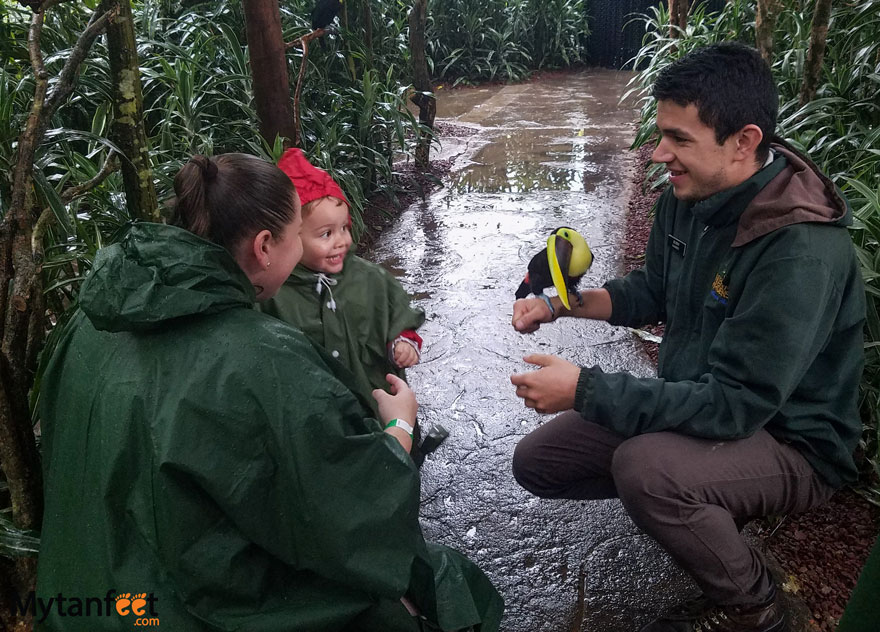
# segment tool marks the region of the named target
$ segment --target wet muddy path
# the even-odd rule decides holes
[[[407,372],[420,400],[420,422],[426,427],[442,423],[451,436],[422,466],[422,524],[427,538],[458,548],[484,568],[506,600],[503,628],[506,632],[589,630],[613,632],[633,630],[688,586],[655,544],[639,533],[617,501],[584,502],[540,500],[519,487],[511,475],[511,455],[517,442],[546,418],[524,407],[509,382],[510,373],[528,370],[521,357],[533,352],[558,354],[578,364],[650,375],[653,369],[631,333],[605,324],[564,319],[524,337],[510,327],[514,292],[525,273],[527,262],[554,228],[565,224],[580,230],[593,250],[596,260],[581,287],[596,286],[621,271],[627,175],[633,164],[627,149],[634,134],[635,109],[618,105],[629,74],[594,70],[548,77],[521,85],[463,89],[440,94],[438,118],[474,130],[471,136],[443,142],[442,156],[455,158],[444,187],[406,210],[382,235],[369,256],[395,272],[428,316],[421,332],[426,346],[421,364]]]

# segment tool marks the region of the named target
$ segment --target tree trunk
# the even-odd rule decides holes
[[[827,40],[832,0],[816,0],[811,30],[811,38],[805,66],[805,74],[800,96],[800,104],[803,105],[812,100],[815,96],[819,84]]]
[[[63,67],[53,82],[51,89],[40,46],[45,11],[41,8],[32,15],[28,38],[28,49],[34,76],[34,98],[24,129],[19,137],[9,209],[0,222],[0,355],[0,463],[9,488],[13,523],[20,529],[40,529],[43,501],[41,468],[32,427],[28,394],[32,385],[37,352],[42,345],[45,329],[45,303],[42,290],[41,257],[34,252],[33,231],[40,213],[34,193],[34,157],[54,113],[72,92],[79,67],[95,40],[105,28],[109,17],[102,9],[96,10],[85,29],[67,56]],[[34,559],[16,558],[16,580],[25,592],[33,588],[35,569]],[[57,4],[47,0],[45,7]]]
[[[670,37],[675,38],[681,37],[681,33],[686,29],[689,9],[689,0],[668,0],[670,23]]]
[[[243,0],[247,38],[254,93],[261,134],[270,146],[274,145],[276,135],[285,138],[285,146],[290,146],[295,137],[294,122],[292,112],[285,47],[282,37],[279,6],[277,0]]]
[[[113,98],[114,104],[113,139],[124,155],[121,166],[128,210],[131,218],[152,221],[161,221],[160,211],[154,186],[149,143],[143,123],[143,99],[133,20],[130,0],[103,0],[102,6],[105,11],[115,9],[116,17],[108,24],[107,35],[109,62],[114,89]]]
[[[362,0],[362,16],[364,32],[364,41],[367,54],[367,67],[371,69],[373,68],[373,26],[371,12],[371,2],[368,0]]]
[[[773,57],[773,39],[775,27],[780,8],[780,0],[758,0],[757,4],[756,21],[756,46],[764,60],[770,65],[772,65]]]
[[[427,12],[427,0],[415,0],[409,16],[410,46],[412,63],[413,83],[415,91],[410,100],[419,107],[419,120],[421,125],[433,130],[436,113],[436,100],[434,96],[427,65],[425,47],[426,16]],[[423,169],[428,167],[432,134],[419,130],[415,155],[416,164]]]

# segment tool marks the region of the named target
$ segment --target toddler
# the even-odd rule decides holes
[[[410,306],[410,298],[397,280],[381,267],[356,256],[352,251],[351,220],[347,200],[340,188],[328,173],[311,165],[299,148],[286,151],[277,165],[293,182],[301,200],[303,221],[301,233],[303,252],[300,262],[274,298],[259,304],[258,309],[297,327],[316,345],[323,348],[352,372],[358,389],[371,404],[376,405],[370,394],[376,388],[389,389],[384,375],[391,372],[405,379],[404,369],[419,362],[422,340],[415,330],[425,321],[424,311]]]

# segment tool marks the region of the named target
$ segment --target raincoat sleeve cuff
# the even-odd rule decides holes
[[[402,338],[407,340],[416,347],[416,350],[420,352],[422,348],[423,340],[419,334],[415,330],[407,329],[398,334],[397,340]]]
[[[592,417],[590,412],[594,407],[592,403],[593,398],[594,376],[596,368],[582,367],[579,376],[576,387],[574,405],[574,409],[586,418]]]
[[[607,322],[613,325],[618,325],[625,324],[627,315],[622,313],[621,307],[625,302],[622,298],[620,289],[616,279],[611,279],[603,284],[602,288],[606,290],[610,295],[612,311],[610,317]]]
[[[398,342],[403,342],[410,345],[416,352],[419,361],[421,357],[421,338],[416,335],[418,337],[418,341],[416,341],[411,338],[406,336],[404,332],[388,344],[388,359],[394,366],[398,366],[394,358],[394,348]]]

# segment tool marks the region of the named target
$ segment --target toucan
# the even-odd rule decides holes
[[[530,292],[537,297],[544,297],[543,290],[554,285],[565,308],[570,309],[568,294],[575,294],[579,305],[583,303],[576,289],[581,279],[593,263],[593,255],[584,238],[572,228],[564,226],[554,230],[547,240],[547,247],[534,256],[528,264],[527,274],[514,295],[518,299],[525,298]]]
[[[337,16],[342,7],[342,0],[317,0],[311,14],[311,21],[313,30],[323,29],[329,26]]]

